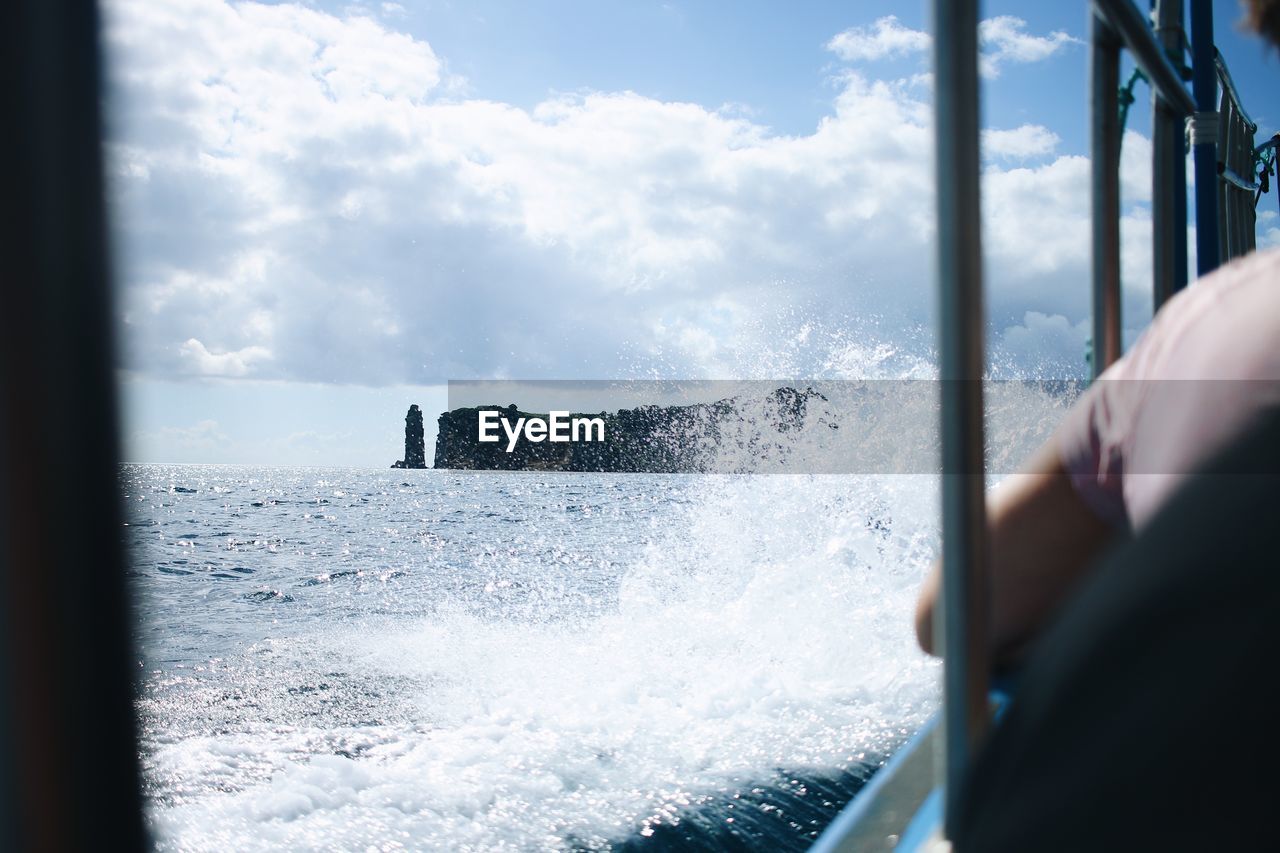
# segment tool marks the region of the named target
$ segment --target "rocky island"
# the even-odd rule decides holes
[[[433,466],[438,469],[642,473],[731,472],[749,469],[748,460],[786,452],[784,436],[807,425],[813,419],[833,429],[838,427],[822,405],[828,398],[810,388],[779,387],[762,400],[731,399],[678,406],[649,406],[588,414],[571,414],[570,418],[603,420],[603,439],[598,441],[530,441],[481,441],[481,412],[493,412],[484,421],[492,423],[497,418],[514,425],[522,419],[546,419],[548,414],[521,411],[516,404],[458,408],[439,415]],[[421,458],[421,413],[415,404],[406,419],[406,459],[394,467],[424,467],[407,463]],[[415,414],[417,418],[417,457],[409,447]]]
[[[410,406],[405,419],[405,446],[404,459],[397,461],[390,467],[402,469],[426,469],[423,417],[422,413],[418,405],[414,404]]]

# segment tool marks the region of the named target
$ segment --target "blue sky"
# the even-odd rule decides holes
[[[712,2],[588,2],[514,3],[492,2],[406,4],[397,26],[427,41],[448,61],[451,70],[466,77],[473,92],[530,108],[553,92],[630,90],[662,100],[690,101],[706,105],[741,103],[752,108],[759,120],[781,133],[806,134],[830,110],[831,86],[823,73],[838,65],[823,47],[835,33],[893,14],[908,28],[928,30],[928,11],[925,3],[888,0],[788,4],[749,2],[733,4],[733,14],[725,14],[725,4]],[[1063,140],[1063,150],[1083,154],[1087,143],[1082,116],[1087,51],[1080,49],[993,81],[985,94],[986,119],[996,125],[1034,122],[1053,127]],[[1238,28],[1237,0],[1215,0],[1216,37],[1259,124],[1274,129],[1279,97],[1273,84],[1280,65],[1262,49],[1260,40]],[[1086,3],[1006,1],[983,3],[983,17],[1010,15],[1026,20],[1030,32],[1064,31],[1084,40],[1086,36]],[[880,72],[906,74],[924,67],[925,58],[914,56],[887,59],[877,65]],[[1135,115],[1135,126],[1145,126],[1145,120]]]
[[[926,374],[932,317],[928,27],[923,3],[404,3],[265,5],[206,0],[108,0],[110,173],[117,226],[126,454],[131,461],[384,465],[399,457],[403,411],[415,401],[430,414],[444,406],[443,381],[452,378],[751,378]],[[993,360],[1005,375],[1057,376],[1079,371],[1086,321],[1085,3],[986,3],[986,222]],[[1144,101],[1135,108],[1125,149],[1126,326],[1135,334],[1149,317]],[[1262,134],[1276,130],[1278,61],[1234,27],[1236,5],[1215,2],[1217,38]],[[1280,243],[1275,217],[1261,222],[1260,242]]]

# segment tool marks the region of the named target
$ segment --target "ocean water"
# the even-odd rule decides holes
[[[161,850],[803,850],[872,774],[937,708],[939,668],[916,649],[911,624],[915,595],[938,547],[938,477],[930,474],[590,474],[136,465],[122,469],[140,665],[138,701],[148,822]],[[936,431],[936,395],[894,387],[878,405],[859,392],[858,432],[794,434],[796,449],[881,448],[886,472],[901,465],[902,447],[926,445]],[[1003,384],[988,389],[989,462],[1005,471],[1046,438],[1071,397],[1035,386]]]
[[[529,850],[584,849],[803,849],[868,776],[935,709],[937,669],[914,647],[909,620],[916,588],[934,554],[938,531],[934,477],[621,475],[143,465],[123,469],[142,676],[138,700],[149,824],[162,850],[336,849]]]

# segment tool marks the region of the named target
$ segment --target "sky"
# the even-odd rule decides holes
[[[109,199],[114,221],[120,362],[127,461],[384,467],[402,456],[403,412],[415,402],[427,413],[429,440],[450,379],[823,378],[928,375],[934,318],[931,76],[926,5],[920,2],[799,3],[597,2],[250,3],[221,0],[105,0]],[[983,7],[984,228],[989,352],[994,376],[1080,376],[1088,324],[1087,5],[991,1]],[[1124,324],[1131,340],[1150,319],[1148,91],[1141,86],[1122,149]],[[1214,3],[1216,38],[1263,138],[1280,128],[1280,61],[1238,28],[1235,2]],[[1261,203],[1259,245],[1280,245],[1274,194]]]

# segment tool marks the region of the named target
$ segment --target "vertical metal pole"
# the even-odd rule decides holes
[[[1234,184],[1219,181],[1227,191],[1228,254],[1220,259],[1220,263],[1225,263],[1241,255],[1241,225],[1237,203],[1238,193]],[[1220,151],[1220,161],[1234,169],[1236,162],[1236,151],[1239,140],[1239,113],[1233,100],[1229,106],[1230,119],[1227,124],[1227,143]]]
[[[1216,189],[1216,218],[1218,230],[1218,264],[1228,263],[1233,256],[1230,185],[1218,177],[1218,169],[1226,163],[1230,149],[1232,114],[1232,106],[1229,94],[1225,89],[1221,92],[1219,113],[1214,185]]]
[[[1095,9],[1091,19],[1091,118],[1093,373],[1098,376],[1121,355],[1120,322],[1120,235],[1119,160],[1120,152],[1118,104],[1120,38]]]
[[[1254,251],[1256,247],[1256,205],[1253,201],[1253,192],[1240,191],[1240,205],[1246,224],[1244,233],[1245,253]],[[1256,177],[1256,165],[1253,153],[1255,140],[1254,133],[1257,127],[1246,122],[1242,127],[1242,139],[1239,155],[1241,163],[1241,174],[1251,179]]]
[[[1153,159],[1152,182],[1153,249],[1153,306],[1156,311],[1175,293],[1186,285],[1187,266],[1186,173],[1185,133],[1182,117],[1153,90],[1152,97]],[[1183,64],[1183,0],[1155,0],[1154,10],[1156,37],[1176,68]]]
[[[1188,221],[1187,163],[1188,147],[1184,127],[1181,127],[1177,136],[1178,166],[1179,171],[1176,180],[1179,188],[1173,195],[1174,214],[1173,219],[1175,223],[1173,256],[1175,264],[1174,283],[1175,292],[1185,288],[1189,281]],[[1159,310],[1160,304],[1156,304],[1155,310]]]
[[[1254,138],[1250,123],[1241,104],[1238,116],[1238,131],[1235,149],[1235,172],[1246,180],[1252,180],[1255,176],[1255,165],[1252,153]],[[1256,248],[1256,213],[1252,198],[1253,194],[1250,190],[1236,188],[1237,209],[1239,213],[1241,255],[1248,254]]]
[[[940,637],[944,658],[945,790],[953,794],[959,788],[971,758],[987,728],[988,659],[985,572],[984,433],[982,377],[984,366],[979,150],[978,0],[934,0],[935,133],[937,190],[942,456],[943,574]],[[954,797],[948,795],[945,818],[948,835],[955,824]]]
[[[1234,184],[1221,181],[1227,191],[1228,204],[1229,240],[1230,252],[1225,260],[1234,259],[1244,254],[1243,222],[1239,202],[1241,193]],[[1232,100],[1230,107],[1231,118],[1228,125],[1227,144],[1224,150],[1222,159],[1236,175],[1240,175],[1238,152],[1240,146],[1241,120],[1237,104]]]
[[[1193,139],[1195,190],[1197,266],[1198,275],[1204,275],[1219,266],[1219,247],[1217,210],[1218,190],[1217,159],[1214,141],[1210,135],[1198,133]],[[1193,78],[1193,93],[1198,113],[1205,114],[1216,110],[1217,83],[1214,62],[1214,36],[1212,0],[1190,0],[1190,13]]]

